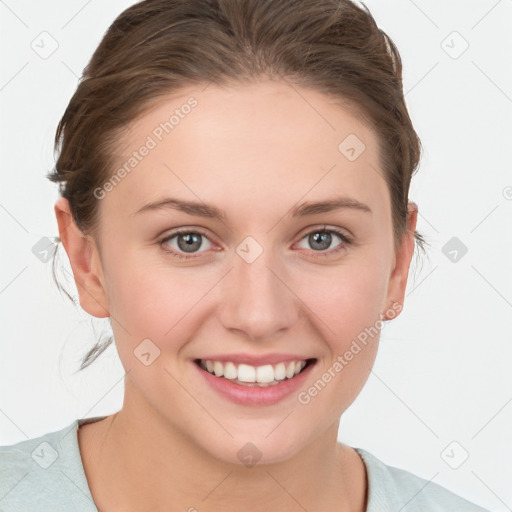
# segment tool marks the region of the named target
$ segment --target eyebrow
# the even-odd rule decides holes
[[[212,205],[200,202],[190,201],[186,201],[175,198],[166,198],[146,204],[136,211],[135,215],[143,212],[169,208],[184,212],[190,215],[217,219],[221,221],[225,221],[227,217],[225,212]],[[340,209],[351,209],[372,214],[372,211],[368,205],[349,197],[340,197],[318,202],[305,202],[293,208],[289,215],[294,218],[297,217],[303,217],[332,211]]]

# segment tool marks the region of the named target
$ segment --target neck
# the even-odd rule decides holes
[[[364,464],[357,453],[347,446],[337,442],[338,422],[332,425],[324,434],[286,461],[270,464],[248,466],[221,461],[199,447],[185,433],[177,431],[147,404],[130,402],[125,398],[122,410],[99,422],[83,426],[79,431],[79,442],[88,483],[98,509],[131,511],[156,510],[180,510],[193,512],[207,509],[228,512],[244,509],[256,512],[270,510],[336,510],[364,512],[366,508],[366,474]]]

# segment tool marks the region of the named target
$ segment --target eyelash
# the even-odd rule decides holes
[[[313,256],[316,258],[322,258],[331,256],[345,249],[353,243],[352,238],[338,230],[334,229],[329,229],[325,226],[322,228],[316,228],[306,233],[300,240],[301,241],[309,235],[316,233],[333,233],[339,237],[343,242],[335,249],[328,251],[312,251],[318,253]],[[164,251],[174,257],[181,259],[191,259],[199,257],[196,252],[194,255],[188,255],[164,248],[164,244],[170,240],[182,234],[197,234],[209,239],[206,233],[199,230],[182,229],[171,233],[159,242]]]

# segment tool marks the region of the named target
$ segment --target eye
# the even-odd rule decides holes
[[[200,248],[207,250],[212,248],[212,243],[206,234],[198,230],[189,230],[181,229],[170,234],[160,241],[160,244],[165,251],[174,257],[182,259],[197,258],[196,254],[205,251],[199,251]],[[351,238],[340,231],[336,229],[328,229],[325,225],[324,227],[315,229],[306,234],[300,241],[305,240],[312,247],[312,251],[317,253],[312,257],[329,257],[347,248],[352,244]],[[342,241],[332,250],[326,251],[331,245],[335,237]],[[205,248],[204,240],[208,241]]]
[[[166,252],[167,252],[178,258],[193,258],[196,256],[190,254],[197,253],[199,248],[204,248],[203,240],[207,240],[210,245],[205,248],[210,250],[211,246],[211,243],[205,234],[199,231],[187,230],[179,230],[171,234],[160,241],[160,244]]]
[[[324,227],[315,229],[306,234],[301,240],[305,240],[310,246],[314,252],[319,253],[314,255],[314,257],[327,257],[337,253],[351,245],[352,241],[349,237],[340,231],[335,229],[327,229],[325,225]],[[332,250],[326,251],[332,244],[335,238],[337,238],[342,242]]]

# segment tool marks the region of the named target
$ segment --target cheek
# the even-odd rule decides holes
[[[132,256],[123,260],[123,265],[109,265],[108,280],[109,303],[113,327],[120,355],[126,354],[125,363],[129,363],[133,350],[145,339],[150,339],[160,348],[162,355],[161,361],[176,357],[176,353],[191,339],[211,312],[211,297],[208,292],[214,288],[219,279],[219,269],[208,269],[197,267],[179,268],[163,261],[155,261],[150,258]]]
[[[332,272],[302,280],[301,287],[298,294],[315,314],[309,318],[317,317],[315,324],[316,330],[325,343],[326,353],[319,370],[320,380],[313,384],[313,388],[303,390],[306,394],[302,403],[314,402],[313,408],[318,410],[318,414],[324,414],[333,420],[347,408],[357,396],[366,382],[376,357],[380,335],[383,324],[380,317],[387,289],[388,278],[385,258],[370,256],[367,260],[341,266]],[[316,400],[316,396],[321,394],[324,399]]]
[[[326,339],[331,340],[332,349],[344,350],[345,344],[366,328],[372,326],[378,320],[386,298],[389,276],[386,270],[387,266],[384,258],[368,256],[364,261],[361,257],[357,263],[348,261],[338,267],[329,269],[329,271],[318,272],[313,275],[302,275],[301,279],[296,282],[301,284],[297,294],[310,309],[316,314],[320,321],[316,324],[321,326]]]
[[[131,333],[148,337],[160,338],[176,324],[193,302],[204,292],[192,283],[196,281],[185,273],[177,271],[170,273],[168,268],[146,262],[132,265],[128,263],[110,275],[109,297],[111,309],[111,313],[118,316],[126,325],[127,330]]]

